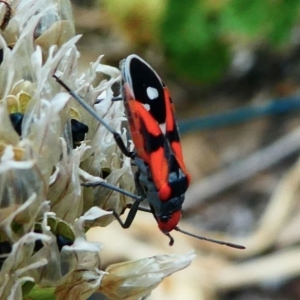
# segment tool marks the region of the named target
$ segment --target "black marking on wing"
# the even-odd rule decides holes
[[[143,120],[141,120],[141,128],[140,126],[141,134],[142,138],[143,136],[144,145],[146,153],[150,154],[158,150],[159,148],[164,147],[165,141],[165,136],[161,133],[160,135],[156,136],[150,133],[147,129]]]
[[[149,112],[158,123],[161,124],[165,123],[166,119],[166,110],[164,98],[164,92],[163,83],[153,69],[152,69],[141,60],[135,57],[133,57],[130,62],[130,70],[129,70],[131,78],[133,92],[137,101],[141,102],[143,104],[147,104],[150,108]],[[158,97],[155,99],[149,99],[147,92],[147,87],[155,88],[158,93]]]
[[[180,140],[179,134],[176,124],[174,124],[174,129],[171,131],[167,131],[166,133],[166,137],[171,145],[172,142],[179,142]]]
[[[143,120],[141,120],[141,125],[140,129],[144,142],[145,151],[150,154],[162,147],[164,150],[165,157],[167,158],[169,170],[168,171],[169,175],[168,182],[171,188],[172,193],[171,194],[171,198],[181,197],[186,191],[188,187],[188,179],[186,175],[182,171],[168,141],[164,135],[162,134],[155,136],[148,132],[145,125]],[[179,140],[178,131],[175,129],[171,136],[170,139],[174,141],[178,138]]]
[[[183,195],[186,191],[188,187],[188,180],[187,176],[183,173],[178,163],[178,162],[173,154],[172,154],[168,156],[169,170],[169,175],[168,182],[171,188],[172,194],[171,193],[171,198],[176,197]]]

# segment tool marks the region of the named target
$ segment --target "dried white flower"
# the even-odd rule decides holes
[[[166,277],[177,271],[178,271],[188,266],[195,257],[195,253],[191,252],[184,255],[161,255],[139,260],[116,264],[109,266],[105,271],[109,274],[104,276],[99,290],[105,294],[109,299],[139,299],[150,294],[153,289]]]

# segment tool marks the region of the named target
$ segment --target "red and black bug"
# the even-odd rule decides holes
[[[85,108],[103,125],[112,133],[117,144],[123,153],[134,161],[138,168],[136,175],[136,186],[139,196],[134,195],[105,183],[99,183],[134,198],[135,200],[124,223],[117,213],[112,212],[123,228],[129,228],[138,210],[151,212],[156,220],[161,231],[170,238],[170,246],[174,241],[170,234],[173,229],[196,238],[243,250],[245,247],[192,234],[181,229],[177,225],[181,219],[182,207],[190,179],[184,163],[180,142],[179,134],[175,118],[173,105],[169,91],[153,68],[146,62],[135,54],[129,56],[120,63],[120,67],[122,74],[122,98],[124,102],[125,110],[128,120],[131,137],[135,146],[135,152],[128,151],[120,135],[103,120],[97,114],[94,110],[58,78],[54,75],[57,81]],[[151,210],[141,208],[140,204],[146,198]],[[89,185],[90,187],[98,183]]]
[[[184,200],[184,196],[189,184],[189,178],[184,163],[180,144],[178,131],[174,116],[173,107],[169,91],[155,71],[144,61],[136,55],[131,55],[121,62],[121,68],[123,81],[122,90],[125,108],[129,124],[131,136],[135,146],[136,153],[133,154],[133,158],[139,169],[137,178],[141,187],[143,188],[143,194],[148,201],[152,212],[158,223],[159,228],[165,233],[172,231],[177,225],[181,216],[182,204]]]

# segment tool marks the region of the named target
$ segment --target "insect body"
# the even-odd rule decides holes
[[[113,211],[114,215],[123,228],[129,228],[138,210],[151,212],[156,220],[161,231],[170,238],[170,246],[174,241],[170,234],[173,229],[196,238],[243,250],[245,247],[192,234],[181,229],[177,225],[180,220],[182,212],[182,206],[190,180],[184,163],[177,126],[175,119],[173,106],[169,91],[153,68],[146,62],[135,54],[129,56],[120,63],[120,67],[122,74],[122,96],[129,125],[130,133],[135,146],[135,152],[130,152],[126,147],[120,135],[102,119],[96,113],[90,106],[58,78],[54,75],[55,79],[87,110],[104,126],[112,133],[117,144],[124,154],[133,159],[138,168],[136,175],[136,186],[139,196],[134,195],[128,192],[103,182],[83,185],[87,186],[102,185],[129,196],[135,200],[124,223],[117,213]],[[145,198],[149,202],[150,210],[138,206]]]
[[[189,179],[184,163],[180,144],[178,131],[174,116],[173,106],[168,88],[163,83],[152,67],[136,55],[131,55],[121,62],[121,67],[123,82],[122,92],[124,101],[125,109],[129,124],[131,136],[135,146],[136,152],[133,158],[139,169],[137,180],[143,188],[144,194],[150,205],[151,210],[158,223],[159,228],[165,233],[172,231],[177,225],[181,216],[182,204],[184,200],[184,195],[188,187]]]

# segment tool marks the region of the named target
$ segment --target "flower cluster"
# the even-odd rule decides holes
[[[150,293],[166,276],[189,265],[194,254],[161,256],[110,266],[105,270],[101,270],[100,258],[101,244],[88,242],[85,235],[86,230],[94,226],[107,226],[114,220],[111,210],[120,213],[131,199],[100,186],[93,188],[82,187],[81,182],[105,181],[130,191],[134,191],[134,182],[129,158],[123,156],[114,141],[112,135],[63,90],[53,78],[54,73],[85,99],[101,117],[126,138],[126,131],[122,126],[124,115],[122,101],[112,102],[112,85],[120,81],[120,73],[118,69],[101,64],[101,57],[84,72],[79,72],[77,65],[79,54],[75,45],[81,36],[76,37],[69,0],[14,0],[10,2],[0,1],[0,299],[22,299],[28,296],[38,299],[45,293],[55,294],[56,299],[86,299],[97,290],[112,299],[139,299]]]

